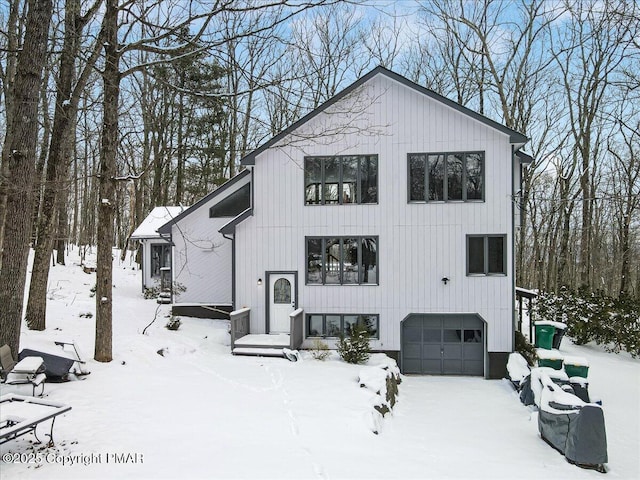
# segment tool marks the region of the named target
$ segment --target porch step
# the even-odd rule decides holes
[[[240,355],[263,356],[280,357],[284,357],[283,348],[277,348],[255,347],[236,347],[231,351],[235,355]]]

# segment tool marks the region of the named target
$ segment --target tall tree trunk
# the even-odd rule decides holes
[[[56,262],[61,265],[65,265],[65,252],[69,234],[69,222],[67,206],[68,194],[66,186],[63,186],[61,191],[58,192],[56,196],[57,227],[54,234],[54,241],[53,246],[56,250]],[[68,165],[65,165],[64,177],[66,177],[68,173]]]
[[[18,47],[19,43],[19,14],[20,2],[9,2],[10,7],[7,25],[7,46],[5,73],[2,83],[3,92],[2,92],[5,104],[5,120],[6,118],[5,132],[7,135],[12,131],[14,96],[14,90]],[[9,174],[7,162],[3,153],[0,159],[0,252],[2,249],[4,234],[4,228],[7,198],[7,186],[6,179],[8,179]],[[0,271],[2,267],[2,258],[0,254]],[[7,137],[5,137],[5,143],[7,143]]]
[[[43,132],[40,144],[41,146],[39,156],[36,167],[36,182],[35,189],[36,195],[33,206],[32,233],[33,245],[37,246],[40,240],[41,232],[39,231],[40,227],[38,220],[42,202],[45,171],[49,149],[49,144],[51,136],[51,120],[49,114],[48,90],[49,72],[45,68],[41,91],[42,112]]]
[[[63,47],[60,56],[60,67],[57,81],[56,104],[50,145],[38,225],[38,233],[39,241],[36,247],[26,313],[27,324],[30,329],[44,330],[46,326],[46,290],[50,266],[50,259],[55,240],[61,241],[62,247],[58,246],[58,263],[64,264],[64,249],[68,219],[66,214],[67,202],[65,185],[68,174],[69,158],[71,153],[72,135],[79,99],[79,88],[73,93],[73,83],[80,44],[80,36],[88,18],[81,16],[80,0],[67,0],[65,6],[65,30]],[[78,82],[78,86],[82,87],[88,76],[86,69],[90,69],[96,57],[95,51],[85,66],[85,71]],[[58,211],[58,225],[54,222]]]
[[[31,215],[33,200],[33,185],[38,127],[38,97],[42,80],[42,73],[46,59],[49,26],[52,14],[52,0],[29,0],[28,5],[25,38],[22,50],[18,54],[16,72],[14,116],[11,130],[8,134],[3,151],[3,160],[8,168],[5,233],[2,255],[2,269],[0,280],[0,344],[8,344],[16,357],[19,349],[19,340],[28,258],[32,219]]]
[[[104,86],[103,126],[102,130],[100,160],[97,241],[96,323],[95,346],[94,359],[101,362],[110,362],[112,358],[112,249],[114,233],[115,181],[118,140],[118,110],[120,75],[117,29],[118,0],[106,0],[106,8],[102,24],[105,54],[105,65],[102,75]]]

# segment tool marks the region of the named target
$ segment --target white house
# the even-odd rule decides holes
[[[186,208],[178,206],[162,206],[160,207],[155,207],[131,235],[131,240],[138,240],[142,248],[141,262],[142,276],[142,290],[159,286],[161,274],[161,269],[171,266],[171,246],[157,231],[157,229],[181,213]]]
[[[174,290],[172,312],[177,315],[185,315],[209,318],[227,318],[233,304],[232,289],[232,242],[218,231],[227,223],[250,206],[250,170],[244,170],[233,178],[160,227],[157,232],[173,246],[172,263],[171,267]]]
[[[372,349],[395,355],[404,373],[482,375],[488,378],[503,376],[508,354],[513,351],[515,311],[513,245],[521,162],[531,158],[517,153],[528,138],[384,68],[378,67],[241,160],[247,170],[229,182],[228,194],[237,189],[240,182],[249,182],[250,201],[237,208],[238,215],[219,229],[229,243],[217,248],[215,235],[211,236],[213,250],[230,248],[232,288],[227,297],[235,310],[232,316],[232,347],[236,353],[277,344],[308,347],[319,337],[333,347],[338,336],[356,322],[365,325],[370,332]],[[215,290],[223,274],[210,267],[199,273],[204,288]],[[212,233],[219,223],[203,213],[190,226],[205,222]],[[174,269],[193,268],[191,256],[181,268],[174,254]],[[171,239],[179,246],[174,230]]]

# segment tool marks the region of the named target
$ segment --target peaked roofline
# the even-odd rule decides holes
[[[255,165],[256,157],[295,130],[346,96],[377,75],[381,74],[399,83],[415,90],[488,126],[508,135],[512,144],[523,144],[528,141],[528,137],[493,120],[453,101],[396,73],[381,66],[378,66],[341,91],[318,107],[254,150],[241,159],[241,165]]]
[[[216,189],[185,210],[174,218],[157,229],[158,234],[171,234],[171,226],[190,214],[205,203],[219,195],[244,178],[250,175],[250,170],[245,169],[221,185]]]

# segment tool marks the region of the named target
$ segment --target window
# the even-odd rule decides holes
[[[365,325],[370,338],[379,338],[379,315],[375,314],[306,314],[307,326],[307,337],[322,337],[337,338],[342,334],[349,335],[351,328],[357,324]]]
[[[409,202],[464,201],[484,201],[484,152],[461,152],[459,153],[413,153],[408,155],[409,188],[408,195]]]
[[[235,217],[250,207],[250,184],[246,184],[210,208],[210,218],[221,217]]]
[[[280,278],[275,282],[273,290],[273,295],[274,297],[273,302],[276,304],[287,304],[291,303],[291,284],[288,280],[284,278]]]
[[[506,235],[471,235],[467,237],[467,275],[506,275],[507,262],[506,259]]]
[[[305,158],[304,174],[305,182],[305,205],[354,204],[368,204],[377,203],[377,185],[378,159],[376,155],[354,156],[310,157]]]
[[[170,267],[171,251],[171,246],[167,244],[158,244],[154,245],[151,245],[151,278],[160,278],[160,269],[164,267]]]
[[[306,239],[307,262],[306,283],[311,284],[339,285],[352,284],[378,284],[378,254],[377,250],[378,241],[377,237],[318,237]]]

